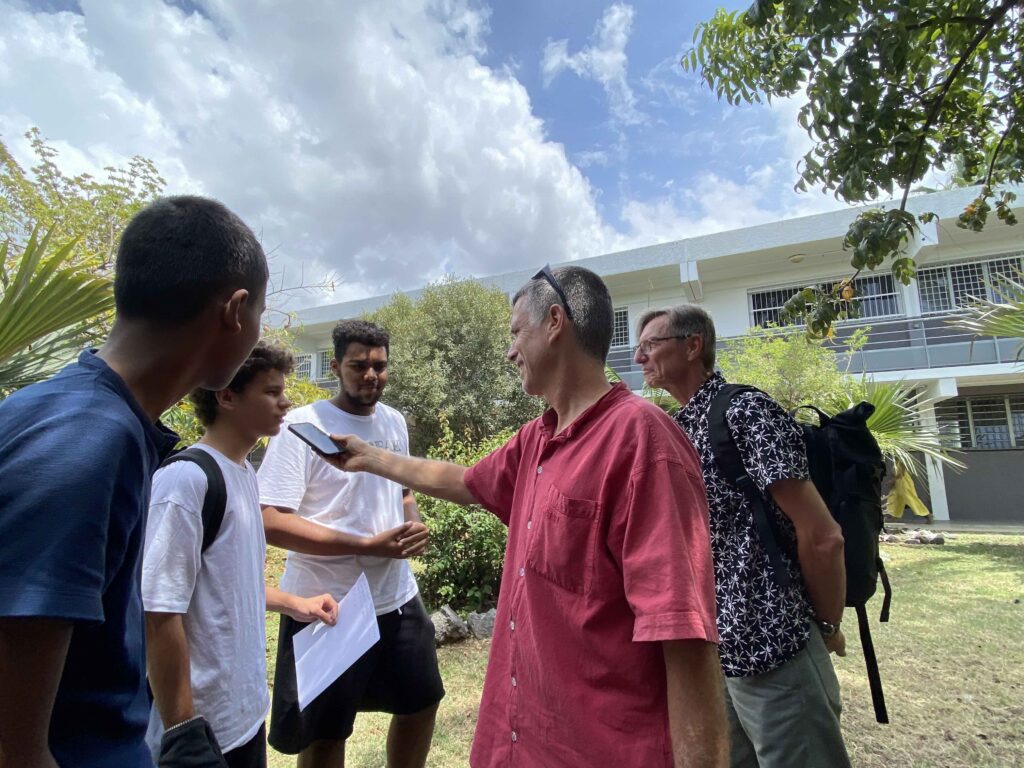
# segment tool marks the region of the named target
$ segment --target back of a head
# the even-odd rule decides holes
[[[606,284],[596,273],[578,266],[564,266],[552,269],[551,273],[563,291],[572,316],[571,326],[576,340],[581,350],[602,363],[606,362],[612,339],[614,322],[612,300]],[[533,322],[539,322],[552,305],[562,305],[562,300],[543,276],[529,280],[514,296],[512,301],[513,307],[522,299],[527,300]]]
[[[138,213],[130,222],[122,235],[117,255],[114,286],[116,309],[119,317],[170,326],[183,325],[197,318],[212,301],[240,289],[247,289],[254,298],[263,296],[269,274],[263,250],[251,229],[219,201],[195,196],[174,196],[159,199]]]

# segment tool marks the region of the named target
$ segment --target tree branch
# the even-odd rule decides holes
[[[928,138],[928,131],[934,122],[949,91],[969,59],[992,30],[999,22],[1020,0],[1004,0],[1003,4],[997,8],[971,42],[964,53],[954,66],[936,99],[925,121],[914,157],[906,179],[904,192],[900,206],[901,211],[905,209],[913,179],[925,145]]]
[[[994,150],[985,180],[984,187],[990,187],[992,177],[994,170],[995,164],[1005,141],[1009,133],[1012,129],[1014,125],[1014,119],[1011,119],[1008,124]]]
[[[915,24],[907,25],[906,29],[913,31],[952,23],[977,26],[986,23],[988,19],[982,16],[973,16],[962,15],[958,16],[953,16],[941,19],[932,19]]]

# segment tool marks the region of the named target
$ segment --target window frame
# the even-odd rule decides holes
[[[323,349],[317,351],[317,381],[327,380],[332,378],[330,363],[334,356],[334,349]]]
[[[996,451],[1024,449],[1024,391],[1019,393],[970,395],[947,399],[935,405],[935,414],[940,438],[947,447],[964,451]],[[988,446],[979,444],[991,439],[992,429],[1005,429],[1007,445]],[[982,405],[982,401],[995,401],[999,404]]]
[[[630,330],[629,313],[628,307],[615,307],[613,310],[613,333],[611,343],[611,348],[615,349],[628,348],[630,345],[630,338],[631,334]],[[624,341],[617,341],[617,335],[620,328],[618,322],[621,315],[624,315],[625,319],[623,325],[625,333],[625,337]]]
[[[985,295],[976,298],[984,298],[997,303],[1005,300],[992,285],[993,265],[1016,260],[1016,269],[1024,270],[1024,251],[1017,251],[970,259],[919,266],[915,280],[921,316],[927,317],[964,312],[964,308],[956,303],[957,287],[952,270],[959,268],[980,267],[982,275],[980,279]],[[941,309],[925,309],[926,300],[922,292],[922,274],[941,273],[943,277],[943,287],[947,296],[948,306]],[[994,274],[1007,274],[999,271]],[[1010,268],[1014,268],[1011,263]]]
[[[813,279],[797,284],[792,283],[747,290],[748,320],[751,328],[759,327],[764,328],[768,326],[757,321],[757,313],[773,313],[776,319],[769,321],[778,325],[777,317],[787,300],[808,285],[833,285],[847,278],[832,277],[822,279]],[[871,321],[896,319],[906,317],[906,310],[903,293],[900,286],[891,273],[872,273],[858,278],[858,280],[888,280],[892,290],[875,295],[857,297],[863,310],[865,301],[893,298],[897,307],[894,313],[874,315],[867,315],[839,320],[836,325],[856,324]],[[787,297],[779,305],[754,309],[754,296],[762,296],[772,293],[789,293]],[[794,325],[801,328],[803,323]]]

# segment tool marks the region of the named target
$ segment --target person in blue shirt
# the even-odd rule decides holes
[[[24,388],[0,402],[0,768],[144,768],[153,764],[144,740],[149,713],[145,673],[143,608],[140,596],[140,563],[152,474],[178,438],[158,423],[159,415],[196,386],[216,390],[226,387],[258,339],[269,274],[264,253],[252,231],[221,203],[197,196],[161,198],[137,214],[125,229],[117,253],[114,285],[116,318],[108,339],[99,350],[88,350],[51,380]]]

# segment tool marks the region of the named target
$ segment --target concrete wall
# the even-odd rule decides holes
[[[960,458],[967,465],[967,469],[959,473],[946,470],[945,483],[951,521],[962,522],[1007,523],[1024,523],[1024,449],[1004,450],[973,450],[960,453]]]

